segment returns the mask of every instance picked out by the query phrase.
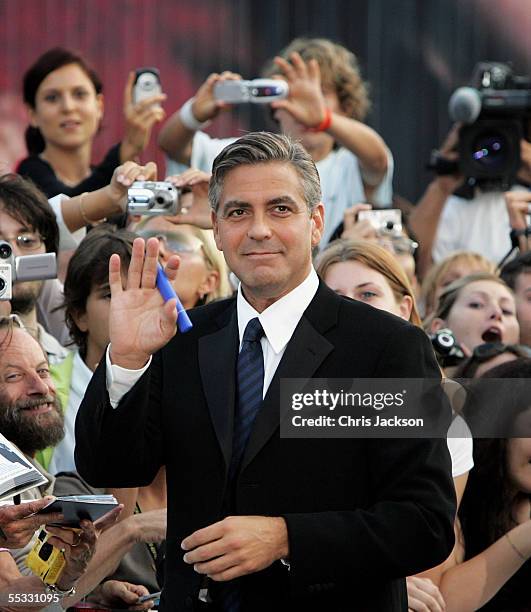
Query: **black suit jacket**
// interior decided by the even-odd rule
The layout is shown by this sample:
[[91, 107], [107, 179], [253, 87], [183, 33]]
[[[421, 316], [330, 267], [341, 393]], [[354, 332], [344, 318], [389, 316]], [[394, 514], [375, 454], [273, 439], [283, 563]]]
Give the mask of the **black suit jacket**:
[[[288, 525], [291, 571], [277, 562], [265, 570], [242, 578], [244, 612], [279, 611], [407, 610], [404, 577], [442, 562], [452, 549], [455, 500], [446, 440], [286, 439], [279, 436], [279, 390], [281, 377], [332, 377], [440, 377], [429, 341], [421, 330], [389, 314], [337, 295], [321, 283], [287, 346], [255, 422], [234, 489], [233, 514], [283, 516]], [[110, 407], [105, 381], [105, 362], [101, 361], [81, 405], [76, 424], [76, 462], [80, 474], [96, 487], [135, 487], [149, 484], [162, 464], [167, 465], [168, 517], [166, 576], [161, 606], [163, 610], [203, 610], [198, 598], [201, 577], [183, 562], [180, 541], [191, 533], [222, 518], [230, 459], [235, 396], [235, 364], [239, 347], [235, 298], [192, 310], [193, 330], [178, 335], [152, 359], [154, 363], [114, 410]]]

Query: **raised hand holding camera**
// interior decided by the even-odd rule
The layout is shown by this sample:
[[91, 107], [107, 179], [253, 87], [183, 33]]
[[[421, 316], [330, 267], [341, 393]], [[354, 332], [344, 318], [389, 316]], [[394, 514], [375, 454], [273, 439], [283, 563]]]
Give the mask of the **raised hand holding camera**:
[[129, 189], [127, 201], [129, 214], [152, 215], [178, 215], [181, 209], [180, 193], [173, 183], [165, 181], [135, 181]]
[[190, 224], [203, 229], [212, 229], [211, 209], [208, 197], [208, 190], [210, 177], [210, 173], [192, 168], [177, 176], [169, 176], [166, 180], [173, 184], [176, 188], [181, 190], [182, 202], [179, 213], [166, 218], [169, 221], [176, 224]]
[[[228, 71], [224, 71], [221, 75], [217, 73], [212, 73], [198, 90], [193, 98], [185, 104], [181, 110], [181, 119], [183, 119], [183, 113], [185, 106], [192, 115], [196, 122], [203, 123], [215, 118], [221, 110], [229, 109], [231, 105], [221, 100], [217, 100], [214, 94], [214, 88], [217, 83], [227, 80], [241, 80], [241, 75]], [[190, 104], [188, 108], [186, 104]], [[184, 123], [187, 125], [185, 119]]]
[[312, 128], [321, 125], [327, 114], [327, 105], [321, 89], [321, 78], [319, 65], [315, 59], [305, 62], [299, 54], [295, 52], [290, 57], [291, 63], [280, 57], [276, 57], [274, 61], [282, 73], [282, 77], [289, 83], [289, 96], [285, 99], [272, 102], [270, 106], [274, 109], [283, 109], [290, 113], [294, 118], [308, 128]]
[[[134, 158], [144, 150], [148, 144], [153, 126], [165, 117], [165, 113], [160, 104], [166, 99], [166, 95], [160, 92], [160, 87], [152, 90], [152, 95], [147, 95], [145, 88], [141, 88], [137, 83], [139, 78], [146, 74], [146, 70], [134, 72], [130, 71], [124, 92], [123, 110], [125, 122], [125, 136], [121, 146], [120, 153], [121, 160], [125, 161]], [[141, 82], [146, 85], [145, 81]]]

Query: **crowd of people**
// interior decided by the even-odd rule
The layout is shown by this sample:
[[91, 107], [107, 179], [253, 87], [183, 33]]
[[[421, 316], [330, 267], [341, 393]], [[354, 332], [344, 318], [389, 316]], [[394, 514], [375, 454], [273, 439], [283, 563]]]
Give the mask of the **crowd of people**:
[[[0, 297], [0, 431], [45, 477], [46, 483], [0, 505], [0, 610], [40, 609], [35, 601], [6, 598], [11, 594], [51, 592], [24, 564], [36, 528], [59, 518], [33, 515], [55, 495], [114, 493], [120, 507], [98, 522], [81, 521], [81, 532], [47, 526], [67, 560], [49, 611], [77, 605], [144, 610], [159, 600], [139, 598], [162, 590], [160, 609], [247, 612], [301, 610], [522, 611], [531, 609], [531, 434], [529, 430], [531, 349], [531, 125], [524, 125], [519, 168], [509, 189], [479, 187], [465, 200], [459, 170], [436, 176], [415, 205], [392, 193], [394, 157], [381, 136], [364, 122], [371, 103], [355, 55], [342, 46], [322, 38], [298, 38], [265, 65], [262, 77], [287, 81], [289, 96], [266, 105], [281, 135], [260, 132], [214, 139], [203, 130], [231, 105], [215, 98], [216, 83], [242, 79], [229, 69], [208, 76], [191, 99], [165, 121], [163, 93], [134, 102], [132, 73], [125, 92], [123, 138], [94, 166], [91, 150], [103, 116], [103, 84], [86, 59], [67, 49], [53, 48], [37, 59], [23, 77], [23, 98], [31, 119], [26, 134], [28, 154], [13, 174], [0, 175], [0, 240], [10, 244], [14, 258], [54, 253], [58, 276], [13, 283], [11, 300]], [[283, 439], [279, 433], [281, 378], [439, 378], [453, 408], [445, 439]], [[156, 164], [138, 162], [156, 123], [162, 124], [157, 142], [167, 157], [166, 179], [179, 193], [179, 211], [168, 215], [129, 214], [126, 195], [133, 182], [158, 180]], [[521, 379], [507, 399], [500, 394], [491, 423], [506, 412], [516, 422], [501, 435], [475, 436], [484, 380]], [[192, 321], [192, 331], [176, 334], [175, 299], [164, 302], [154, 283], [159, 263]], [[453, 127], [440, 152], [455, 160], [459, 125]], [[391, 224], [377, 214], [398, 210]]]

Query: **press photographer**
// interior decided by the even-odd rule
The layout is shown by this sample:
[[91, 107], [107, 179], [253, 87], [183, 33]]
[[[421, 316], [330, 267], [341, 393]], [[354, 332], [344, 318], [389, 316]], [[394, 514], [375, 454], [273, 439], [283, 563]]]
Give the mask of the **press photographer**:
[[530, 141], [531, 95], [531, 80], [527, 77], [516, 76], [508, 64], [482, 62], [476, 66], [472, 80], [472, 87], [458, 89], [450, 98], [449, 113], [456, 123], [439, 151], [433, 154], [429, 166], [437, 173], [411, 215], [411, 226], [421, 243], [419, 267], [423, 275], [433, 261], [437, 262], [456, 250], [468, 250], [482, 253], [497, 264], [507, 255], [514, 245], [515, 216], [511, 207], [511, 199], [505, 200], [504, 191], [527, 191], [531, 182], [531, 146]]

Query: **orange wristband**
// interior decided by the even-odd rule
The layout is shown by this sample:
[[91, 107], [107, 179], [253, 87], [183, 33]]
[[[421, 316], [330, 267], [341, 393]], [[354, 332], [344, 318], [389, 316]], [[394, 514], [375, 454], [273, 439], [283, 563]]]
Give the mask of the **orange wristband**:
[[322, 121], [316, 126], [308, 128], [307, 127], [308, 131], [315, 132], [319, 132], [326, 131], [330, 127], [332, 120], [332, 113], [329, 107], [325, 107], [325, 115]]

